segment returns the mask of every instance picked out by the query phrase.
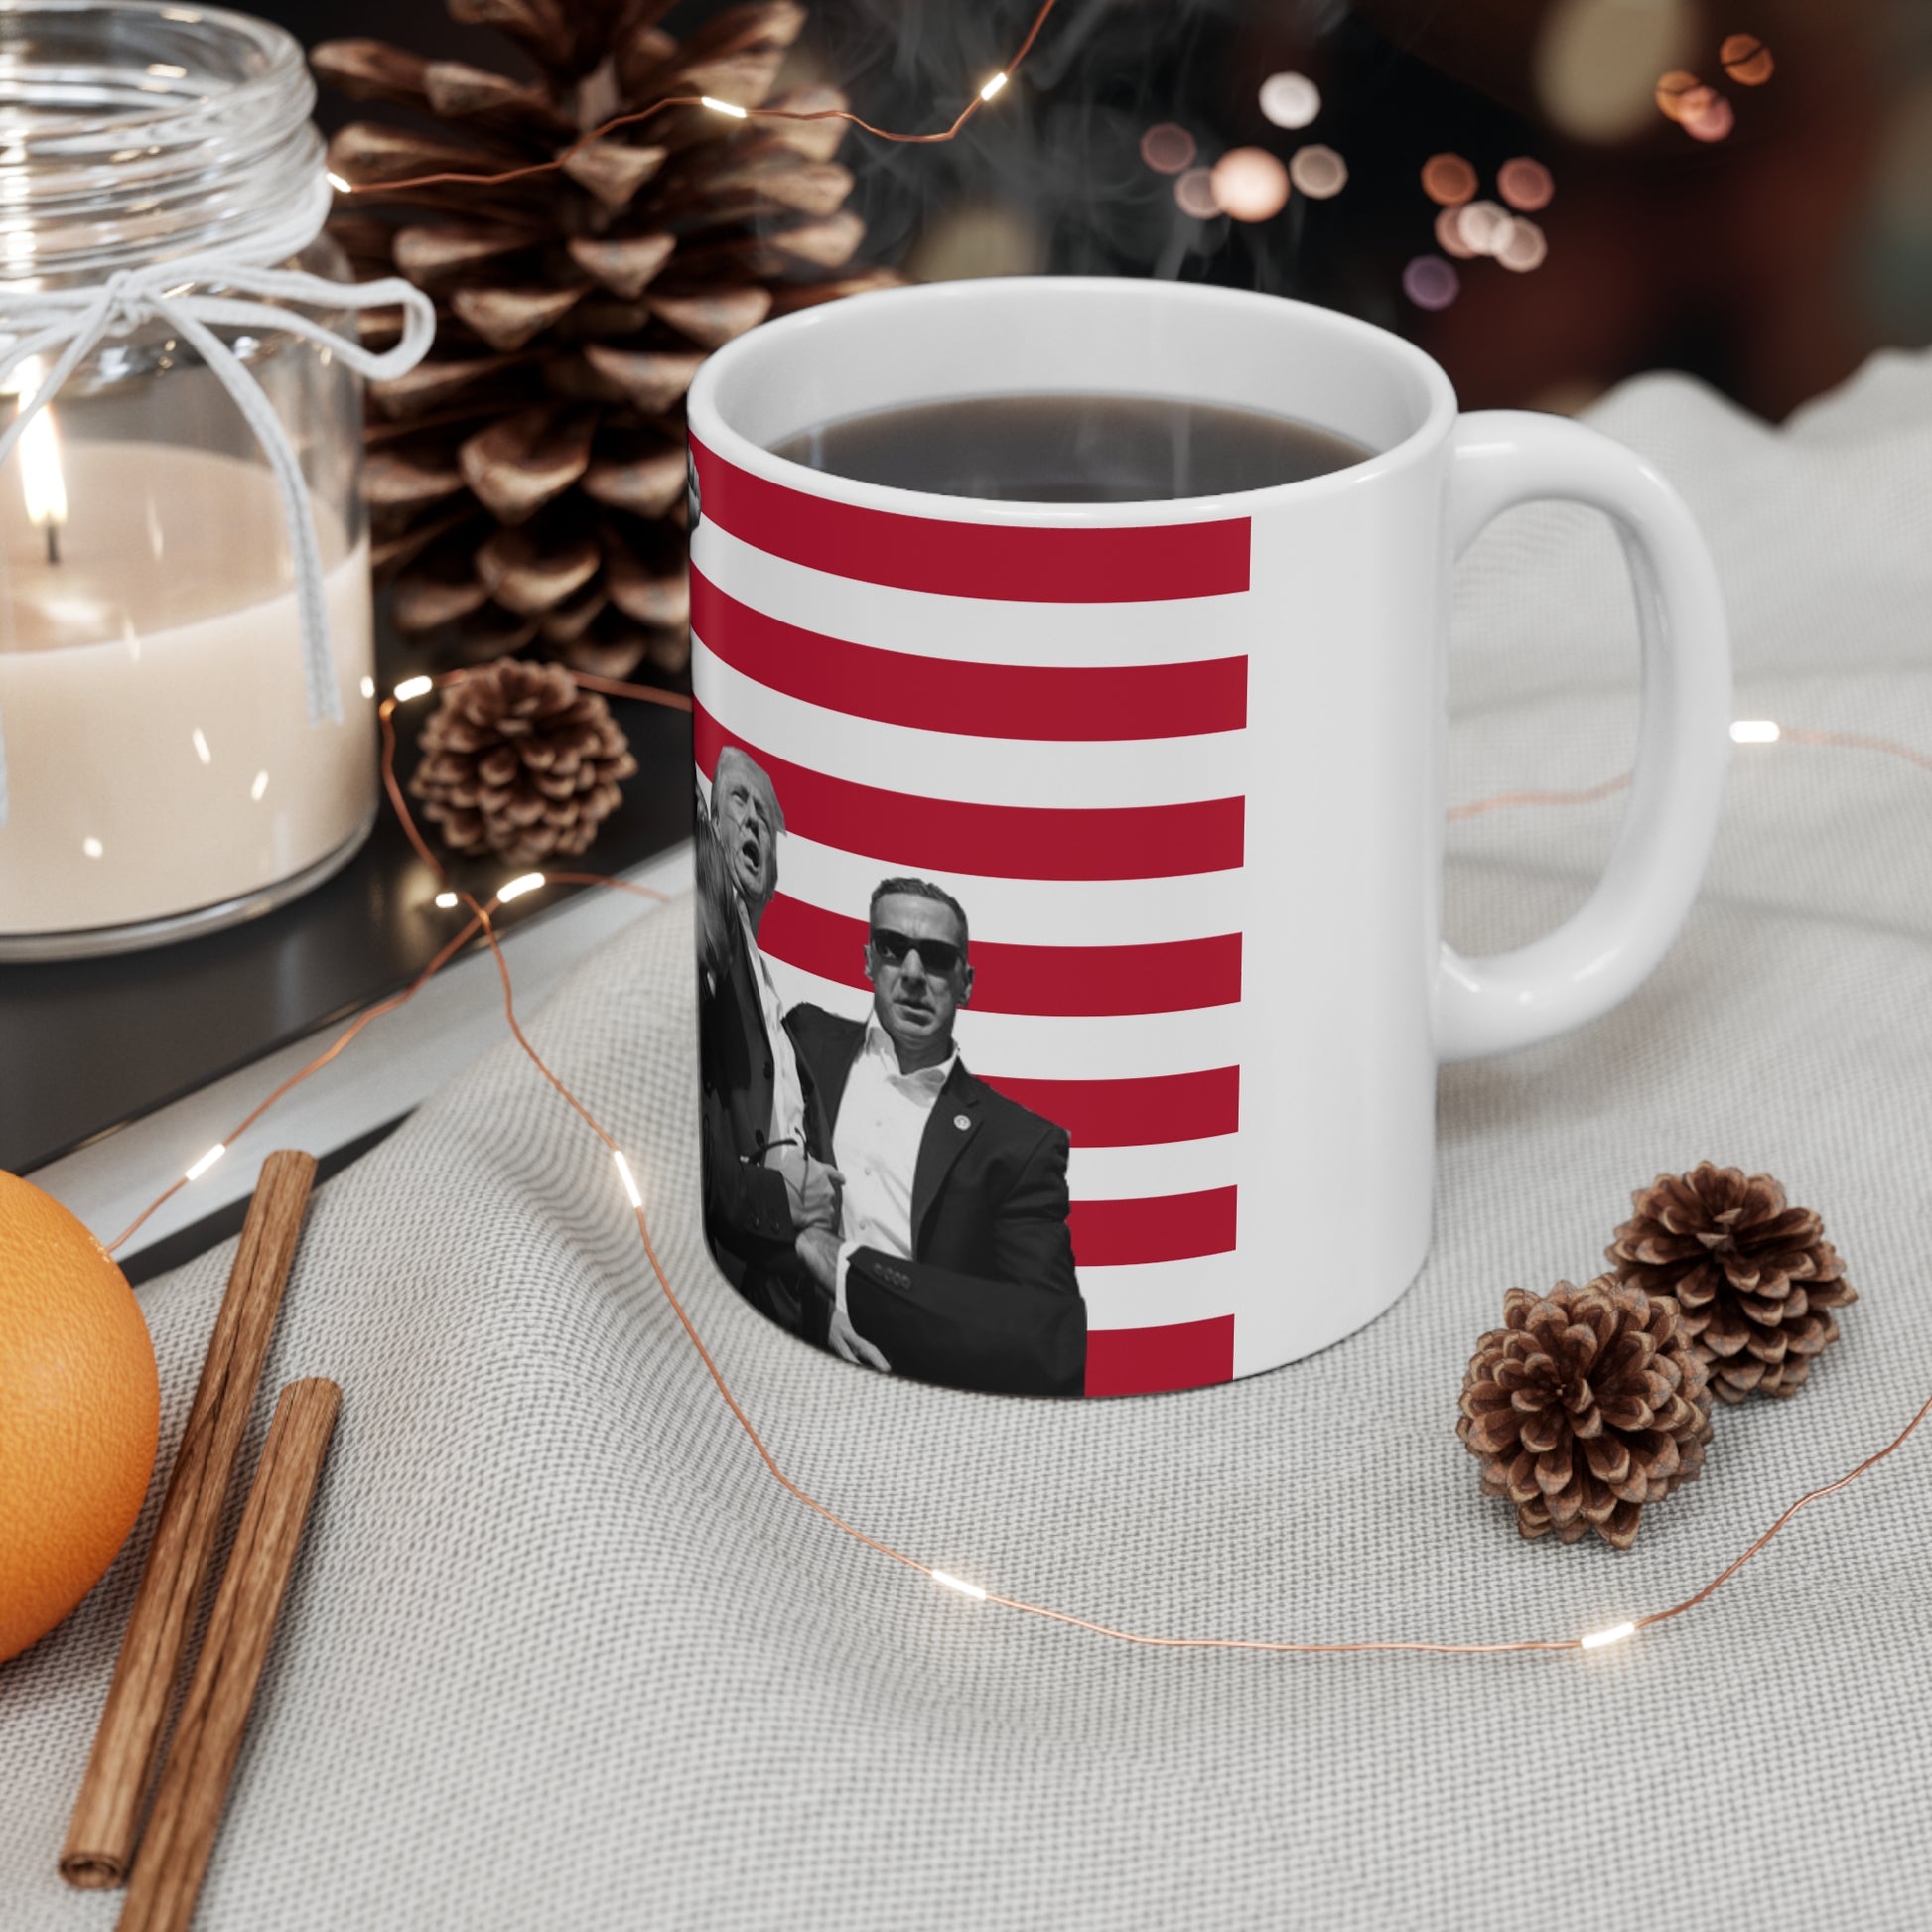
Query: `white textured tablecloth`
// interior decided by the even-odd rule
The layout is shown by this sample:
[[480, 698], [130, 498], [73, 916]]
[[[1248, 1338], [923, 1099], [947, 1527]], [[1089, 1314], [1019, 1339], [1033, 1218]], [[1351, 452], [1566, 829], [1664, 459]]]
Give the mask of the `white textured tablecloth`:
[[[336, 1450], [258, 1706], [197, 1924], [245, 1932], [355, 1928], [1308, 1926], [1325, 1928], [1916, 1927], [1932, 1923], [1932, 1434], [1813, 1512], [1703, 1611], [1589, 1659], [1184, 1655], [1133, 1650], [962, 1601], [830, 1533], [761, 1471], [647, 1276], [607, 1156], [506, 1045], [318, 1197], [271, 1364], [271, 1381], [326, 1372], [346, 1390]], [[1738, 753], [1710, 884], [1683, 939], [1652, 983], [1619, 1014], [1563, 1042], [1444, 1077], [1437, 1244], [1421, 1280], [1372, 1329], [1312, 1360], [1216, 1391], [1079, 1406], [981, 1398], [880, 1379], [811, 1354], [739, 1305], [699, 1245], [688, 910], [670, 909], [591, 958], [532, 1032], [634, 1155], [673, 1277], [781, 1460], [856, 1522], [990, 1586], [1142, 1628], [1320, 1637], [1575, 1634], [1673, 1601], [1704, 1581], [1801, 1489], [1840, 1473], [1898, 1429], [1932, 1383], [1932, 778], [1879, 757], [1786, 746]], [[1863, 1296], [1802, 1396], [1724, 1413], [1705, 1478], [1650, 1515], [1634, 1552], [1522, 1544], [1450, 1431], [1464, 1361], [1509, 1284], [1588, 1277], [1634, 1183], [1705, 1156], [1774, 1171], [1824, 1215]], [[1890, 357], [1778, 433], [1675, 378], [1627, 385], [1595, 417], [1671, 474], [1705, 523], [1732, 601], [1742, 712], [1932, 743], [1932, 359]], [[1497, 525], [1459, 578], [1452, 795], [1588, 783], [1621, 768], [1634, 721], [1632, 623], [1608, 533], [1580, 513], [1540, 508]], [[28, 1932], [108, 1927], [119, 1901], [63, 1889], [54, 1863], [149, 1531], [146, 1521], [108, 1581], [61, 1631], [0, 1672], [0, 1928]], [[1581, 897], [1616, 822], [1614, 802], [1474, 819], [1452, 836], [1451, 937], [1491, 947], [1544, 927]], [[226, 1271], [223, 1249], [145, 1291], [163, 1373], [165, 1471]]]

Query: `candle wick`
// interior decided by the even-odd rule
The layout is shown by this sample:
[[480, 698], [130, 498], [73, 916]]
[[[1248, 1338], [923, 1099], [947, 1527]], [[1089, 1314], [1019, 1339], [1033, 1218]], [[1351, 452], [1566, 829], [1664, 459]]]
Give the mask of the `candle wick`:
[[58, 566], [61, 562], [61, 554], [58, 522], [50, 517], [45, 525], [45, 535], [47, 559], [50, 566]]

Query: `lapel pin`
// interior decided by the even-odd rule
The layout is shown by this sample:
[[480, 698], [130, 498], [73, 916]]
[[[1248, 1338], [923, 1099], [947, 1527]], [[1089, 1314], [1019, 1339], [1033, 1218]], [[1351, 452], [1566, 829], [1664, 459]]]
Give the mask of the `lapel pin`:
[[971, 1124], [971, 1118], [963, 1112], [955, 1115], [953, 1121], [955, 1129], [963, 1131], [969, 1128]]

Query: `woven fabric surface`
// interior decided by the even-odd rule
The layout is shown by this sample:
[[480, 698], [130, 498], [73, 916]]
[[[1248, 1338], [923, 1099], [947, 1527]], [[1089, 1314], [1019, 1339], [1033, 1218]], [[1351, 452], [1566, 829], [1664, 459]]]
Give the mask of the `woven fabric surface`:
[[[196, 1921], [208, 1932], [366, 1928], [1312, 1926], [1334, 1931], [1620, 1927], [1657, 1917], [1717, 1927], [1924, 1926], [1932, 1900], [1932, 1430], [1844, 1495], [1819, 1505], [1699, 1612], [1590, 1657], [1268, 1656], [1137, 1650], [966, 1601], [834, 1533], [774, 1484], [724, 1408], [646, 1270], [609, 1156], [506, 1044], [317, 1196], [267, 1379], [327, 1373], [345, 1385], [343, 1420]], [[1444, 1074], [1435, 1250], [1414, 1288], [1362, 1335], [1293, 1367], [1214, 1391], [1083, 1405], [981, 1398], [877, 1377], [806, 1351], [739, 1304], [699, 1242], [689, 906], [653, 914], [591, 959], [530, 1033], [633, 1156], [665, 1263], [737, 1391], [785, 1467], [858, 1525], [991, 1587], [1138, 1629], [1286, 1637], [1476, 1639], [1578, 1634], [1673, 1602], [1710, 1578], [1798, 1494], [1880, 1447], [1931, 1391], [1932, 775], [1871, 754], [1784, 745], [1738, 750], [1709, 884], [1681, 942], [1642, 992], [1608, 1020], [1541, 1049]], [[1522, 1543], [1451, 1432], [1463, 1365], [1509, 1285], [1588, 1278], [1635, 1185], [1704, 1157], [1774, 1172], [1823, 1215], [1862, 1296], [1803, 1394], [1722, 1413], [1706, 1475], [1648, 1515], [1634, 1551]], [[1777, 432], [1674, 377], [1627, 384], [1594, 420], [1656, 460], [1690, 499], [1718, 554], [1734, 618], [1740, 713], [1932, 745], [1932, 358], [1889, 357]], [[1603, 524], [1543, 506], [1499, 522], [1458, 574], [1451, 797], [1596, 783], [1626, 762], [1636, 716], [1631, 602]], [[64, 1890], [54, 1864], [159, 1498], [82, 1610], [0, 1675], [0, 1927], [80, 1932], [113, 1924], [119, 1900]], [[1618, 823], [1614, 800], [1474, 817], [1451, 833], [1450, 937], [1486, 949], [1530, 937], [1581, 900]], [[223, 1248], [143, 1291], [165, 1386], [165, 1472], [230, 1259]]]

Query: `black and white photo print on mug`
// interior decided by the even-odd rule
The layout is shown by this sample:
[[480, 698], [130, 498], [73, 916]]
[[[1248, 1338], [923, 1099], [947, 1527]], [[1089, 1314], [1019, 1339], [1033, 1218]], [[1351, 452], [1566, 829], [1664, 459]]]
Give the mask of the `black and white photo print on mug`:
[[[1265, 296], [1175, 285], [1029, 277], [862, 295], [751, 331], [709, 359], [691, 390], [692, 607], [702, 1140], [706, 1233], [719, 1268], [751, 1305], [803, 1340], [870, 1369], [994, 1393], [1112, 1396], [1200, 1387], [1296, 1360], [1363, 1326], [1414, 1279], [1430, 1242], [1437, 1066], [1545, 1039], [1607, 1011], [1656, 965], [1694, 897], [1714, 831], [1728, 741], [1728, 652], [1714, 569], [1684, 505], [1632, 453], [1572, 421], [1499, 411], [1458, 418], [1449, 379], [1415, 346], [1351, 319]], [[1454, 554], [1502, 508], [1546, 495], [1590, 502], [1618, 519], [1644, 590], [1645, 734], [1625, 828], [1599, 891], [1568, 924], [1516, 954], [1465, 959], [1441, 942], [1449, 584]]]

